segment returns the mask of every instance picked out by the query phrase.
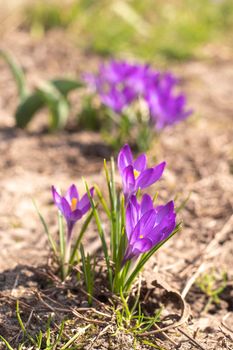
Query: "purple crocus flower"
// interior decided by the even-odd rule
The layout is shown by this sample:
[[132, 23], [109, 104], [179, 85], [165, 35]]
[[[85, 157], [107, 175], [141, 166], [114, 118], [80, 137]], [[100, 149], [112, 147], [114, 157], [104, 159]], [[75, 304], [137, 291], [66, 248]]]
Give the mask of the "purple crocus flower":
[[[67, 241], [70, 241], [72, 235], [72, 231], [74, 226], [77, 221], [81, 219], [84, 214], [90, 209], [91, 205], [90, 201], [86, 192], [80, 200], [79, 198], [79, 194], [76, 187], [73, 183], [66, 192], [65, 196], [61, 196], [55, 188], [56, 187], [52, 186], [52, 193], [54, 202], [66, 220], [68, 229]], [[94, 188], [89, 189], [92, 197], [95, 189]]]
[[100, 74], [104, 79], [110, 83], [115, 84], [121, 83], [129, 78], [134, 73], [135, 65], [128, 63], [130, 62], [113, 60], [108, 63], [110, 64], [101, 65], [100, 70]]
[[118, 167], [120, 174], [122, 178], [123, 190], [126, 199], [126, 203], [128, 201], [131, 195], [135, 194], [139, 189], [143, 189], [150, 186], [154, 183], [159, 180], [163, 173], [166, 164], [167, 163], [163, 162], [156, 166], [152, 168], [147, 168], [147, 161], [146, 156], [144, 153], [140, 155], [134, 160], [130, 147], [126, 144], [120, 151], [118, 157]]
[[140, 203], [139, 204], [135, 195], [131, 197], [126, 210], [126, 230], [128, 243], [122, 264], [124, 265], [127, 261], [136, 258], [140, 255], [149, 251], [158, 244], [169, 236], [174, 230], [176, 223], [176, 215], [174, 211], [174, 202], [170, 201], [165, 205], [154, 207], [153, 202], [150, 196], [146, 194], [144, 194]]
[[122, 61], [113, 61], [108, 64], [100, 66], [99, 73], [96, 75], [86, 74], [84, 78], [88, 85], [98, 93], [100, 97], [102, 103], [117, 113], [121, 114], [125, 107], [131, 104], [134, 99], [136, 98], [136, 94], [132, 84], [127, 84], [127, 79], [133, 74], [134, 66], [126, 62]]
[[184, 95], [180, 94], [177, 95], [173, 92], [177, 85], [177, 81], [171, 73], [167, 73], [163, 75], [161, 74], [159, 79], [151, 85], [152, 84], [148, 84], [146, 91], [145, 96], [150, 112], [152, 124], [156, 125], [156, 129], [160, 130], [169, 125], [172, 125], [188, 117], [193, 112], [190, 110], [186, 110], [186, 99]]
[[118, 61], [112, 60], [108, 64], [104, 64], [100, 66], [99, 73], [96, 75], [86, 74], [84, 78], [88, 85], [98, 93], [100, 97], [102, 103], [110, 108], [117, 113], [122, 113], [124, 109], [128, 106], [135, 100], [136, 100], [140, 93], [143, 93], [144, 89], [144, 78], [150, 66], [145, 65], [141, 65], [133, 64], [123, 61]]
[[121, 113], [125, 107], [131, 103], [134, 99], [135, 95], [134, 91], [126, 86], [121, 88], [121, 89], [116, 86], [112, 85], [107, 93], [105, 92], [100, 92], [100, 96], [103, 103], [117, 113]]
[[106, 64], [102, 64], [97, 75], [86, 74], [84, 78], [87, 83], [100, 97], [102, 103], [107, 106], [115, 112], [121, 114], [125, 108], [129, 106], [139, 98], [145, 100], [148, 107], [148, 111], [152, 124], [155, 125], [156, 129], [160, 130], [169, 125], [172, 125], [188, 117], [193, 112], [190, 110], [186, 110], [186, 97], [182, 94], [176, 94], [174, 91], [178, 84], [178, 82], [174, 75], [168, 72], [163, 74], [155, 70], [148, 64], [134, 64], [124, 61], [119, 61], [113, 60]]

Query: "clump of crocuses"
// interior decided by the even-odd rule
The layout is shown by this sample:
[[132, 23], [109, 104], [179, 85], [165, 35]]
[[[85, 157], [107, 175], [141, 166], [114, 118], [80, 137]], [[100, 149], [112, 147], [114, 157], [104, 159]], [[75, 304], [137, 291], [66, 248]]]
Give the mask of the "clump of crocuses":
[[96, 75], [90, 74], [85, 74], [85, 79], [88, 85], [99, 97], [103, 106], [107, 106], [108, 116], [114, 123], [109, 123], [112, 129], [115, 122], [117, 131], [115, 137], [118, 135], [118, 145], [124, 140], [134, 136], [135, 142], [139, 149], [147, 149], [153, 136], [164, 128], [170, 126], [187, 118], [193, 112], [186, 107], [186, 96], [182, 93], [177, 93], [178, 80], [172, 73], [168, 72], [163, 73], [155, 70], [149, 65], [141, 64], [134, 64], [124, 61], [118, 61], [114, 60], [100, 66], [99, 71]]
[[[96, 185], [96, 192], [104, 210], [109, 220], [109, 226], [106, 232], [106, 225], [102, 224], [101, 216], [94, 201], [89, 193], [93, 211], [103, 248], [110, 289], [117, 293], [125, 293], [129, 291], [133, 283], [141, 270], [150, 257], [174, 234], [178, 231], [180, 225], [176, 225], [176, 215], [174, 207], [174, 202], [170, 201], [164, 205], [157, 205], [153, 202], [155, 197], [141, 192], [156, 183], [161, 177], [165, 167], [165, 161], [159, 164], [151, 167], [147, 165], [147, 159], [145, 154], [141, 154], [135, 160], [128, 144], [126, 144], [120, 151], [118, 155], [118, 169], [121, 177], [122, 187], [119, 193], [116, 188], [115, 171], [115, 163], [112, 158], [110, 164], [110, 169], [105, 165], [106, 180], [108, 187], [109, 201], [105, 200], [99, 188]], [[106, 237], [110, 230], [110, 246], [108, 247]], [[107, 205], [108, 201], [110, 206]]]
[[[108, 192], [108, 199], [105, 199], [98, 185], [90, 188], [85, 181], [86, 193], [80, 198], [76, 185], [71, 185], [63, 197], [53, 185], [52, 190], [53, 200], [59, 211], [59, 251], [55, 250], [58, 255], [63, 279], [65, 279], [75, 264], [82, 264], [81, 268], [88, 293], [89, 305], [92, 301], [92, 295], [94, 287], [95, 263], [91, 263], [92, 257], [85, 253], [85, 249], [81, 243], [83, 236], [93, 216], [95, 220], [99, 236], [101, 240], [108, 281], [109, 289], [116, 293], [128, 293], [137, 276], [151, 256], [173, 235], [178, 231], [179, 227], [176, 223], [176, 216], [173, 200], [160, 206], [155, 203], [155, 197], [144, 191], [152, 185], [157, 184], [164, 171], [166, 163], [162, 161], [159, 165], [148, 166], [147, 158], [144, 153], [134, 158], [130, 148], [127, 144], [119, 151], [117, 162], [122, 185], [120, 190], [118, 189], [115, 171], [115, 160], [111, 159], [109, 168], [105, 160], [104, 167]], [[76, 222], [89, 212], [89, 213], [78, 235], [74, 237], [74, 229]], [[103, 212], [105, 212], [109, 221], [107, 226], [106, 219], [102, 221]], [[65, 228], [62, 221], [63, 217], [66, 223]], [[54, 245], [54, 240], [49, 241]], [[94, 200], [94, 191], [96, 195]], [[103, 210], [100, 211], [101, 205]]]

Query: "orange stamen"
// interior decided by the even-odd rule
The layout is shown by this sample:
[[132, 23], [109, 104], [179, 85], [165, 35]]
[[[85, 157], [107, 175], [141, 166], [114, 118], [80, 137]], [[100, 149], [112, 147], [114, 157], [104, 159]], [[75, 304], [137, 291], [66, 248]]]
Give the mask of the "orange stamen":
[[72, 198], [71, 201], [71, 209], [73, 212], [76, 208], [78, 200], [77, 198]]
[[136, 179], [139, 175], [140, 173], [140, 172], [134, 169], [134, 175]]

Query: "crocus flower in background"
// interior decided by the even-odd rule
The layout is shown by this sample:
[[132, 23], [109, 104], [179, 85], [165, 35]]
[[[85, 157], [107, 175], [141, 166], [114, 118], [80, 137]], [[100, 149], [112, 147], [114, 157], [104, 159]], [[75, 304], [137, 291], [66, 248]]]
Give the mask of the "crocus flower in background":
[[158, 79], [159, 73], [151, 69], [151, 67], [147, 64], [134, 64], [124, 61], [120, 61], [112, 60], [107, 64], [100, 67], [99, 73], [96, 77], [96, 83], [97, 91], [101, 86], [101, 85], [106, 87], [108, 85], [115, 86], [120, 91], [121, 86], [127, 87], [131, 90], [131, 94], [136, 98], [140, 95], [144, 95], [146, 84], [154, 82]]
[[128, 201], [131, 195], [135, 194], [139, 189], [143, 189], [148, 187], [154, 183], [159, 180], [163, 173], [166, 164], [167, 163], [163, 162], [156, 166], [152, 168], [147, 168], [147, 161], [146, 156], [144, 153], [140, 155], [134, 160], [130, 147], [126, 144], [120, 151], [118, 157], [118, 167], [120, 174], [122, 178], [123, 190], [126, 199], [126, 203]]
[[175, 94], [174, 89], [178, 86], [178, 81], [173, 74], [169, 73], [164, 74], [151, 68], [151, 66], [143, 64], [132, 64], [125, 61], [118, 61], [114, 60], [100, 66], [98, 75], [88, 74], [85, 75], [85, 80], [90, 87], [99, 95], [102, 103], [107, 106], [115, 112], [121, 114], [125, 108], [129, 106], [139, 98], [144, 100], [148, 107], [148, 112], [150, 115], [150, 119], [155, 128], [159, 130], [169, 125], [171, 125], [188, 117], [193, 112], [190, 110], [186, 111], [186, 100], [184, 94]]
[[174, 230], [176, 223], [176, 215], [174, 211], [174, 202], [171, 201], [165, 205], [154, 207], [153, 202], [150, 196], [144, 193], [140, 204], [137, 200], [136, 196], [131, 197], [126, 210], [126, 230], [128, 243], [122, 264], [124, 265], [127, 261], [136, 258], [140, 255], [149, 251], [162, 241], [169, 237], [169, 236]]
[[107, 106], [117, 113], [121, 113], [123, 111], [124, 107], [131, 103], [135, 98], [135, 93], [129, 88], [125, 86], [120, 89], [119, 89], [113, 85], [108, 92], [109, 93], [105, 93], [105, 92], [100, 94], [102, 102]]
[[145, 83], [151, 76], [148, 71], [149, 71], [149, 65], [141, 65], [131, 64], [127, 62], [123, 61], [117, 61], [113, 60], [108, 64], [102, 64], [97, 75], [90, 74], [86, 74], [84, 78], [87, 83], [100, 97], [102, 103], [117, 113], [122, 113], [125, 107], [129, 106], [133, 101], [137, 99], [139, 95], [144, 93]]
[[102, 103], [111, 109], [115, 112], [120, 114], [126, 106], [130, 105], [136, 97], [136, 93], [134, 88], [132, 84], [127, 84], [128, 79], [134, 75], [135, 66], [131, 65], [126, 62], [122, 61], [111, 61], [110, 65], [101, 65], [99, 71], [99, 75], [86, 74], [84, 78], [88, 85], [98, 93], [100, 97]]
[[[69, 242], [71, 238], [73, 228], [76, 222], [81, 219], [83, 215], [87, 213], [87, 212], [91, 207], [91, 203], [86, 192], [80, 200], [78, 191], [75, 185], [73, 183], [66, 192], [65, 196], [61, 196], [55, 188], [56, 187], [52, 186], [52, 193], [54, 202], [66, 220], [68, 229], [67, 236], [67, 241]], [[91, 196], [93, 196], [94, 188], [91, 188], [90, 191]]]
[[186, 97], [182, 94], [175, 94], [173, 89], [177, 86], [177, 81], [171, 73], [166, 73], [160, 77], [157, 81], [147, 87], [146, 91], [145, 96], [150, 112], [151, 118], [151, 122], [155, 125], [156, 129], [160, 130], [169, 125], [172, 125], [188, 117], [192, 112], [191, 110], [186, 110]]

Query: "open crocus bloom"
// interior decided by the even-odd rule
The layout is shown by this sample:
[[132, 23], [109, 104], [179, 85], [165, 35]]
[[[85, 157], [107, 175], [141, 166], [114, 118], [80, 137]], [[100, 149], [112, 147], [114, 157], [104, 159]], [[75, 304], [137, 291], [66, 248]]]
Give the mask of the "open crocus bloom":
[[139, 189], [143, 189], [148, 187], [154, 183], [159, 180], [163, 173], [166, 164], [167, 163], [163, 162], [156, 166], [152, 168], [147, 168], [147, 162], [146, 155], [144, 154], [139, 155], [137, 159], [133, 161], [133, 156], [130, 147], [126, 144], [120, 151], [118, 157], [118, 166], [120, 174], [122, 178], [123, 187], [123, 191], [126, 198], [126, 202], [128, 201], [131, 195], [135, 194]]
[[[66, 192], [65, 196], [61, 196], [55, 188], [56, 187], [52, 186], [52, 193], [54, 202], [66, 220], [68, 228], [68, 240], [70, 239], [74, 225], [76, 221], [80, 220], [85, 213], [90, 209], [91, 205], [87, 192], [80, 200], [79, 195], [77, 188], [73, 183]], [[94, 188], [89, 189], [92, 197], [95, 189]]]
[[153, 202], [150, 196], [146, 194], [144, 194], [140, 203], [138, 203], [136, 196], [131, 196], [126, 212], [126, 231], [128, 240], [128, 244], [126, 250], [123, 260], [123, 265], [129, 260], [136, 258], [141, 254], [145, 253], [151, 250], [152, 248], [165, 239], [173, 232], [176, 224], [176, 215], [174, 211], [174, 202], [170, 200], [166, 205], [154, 207]]

